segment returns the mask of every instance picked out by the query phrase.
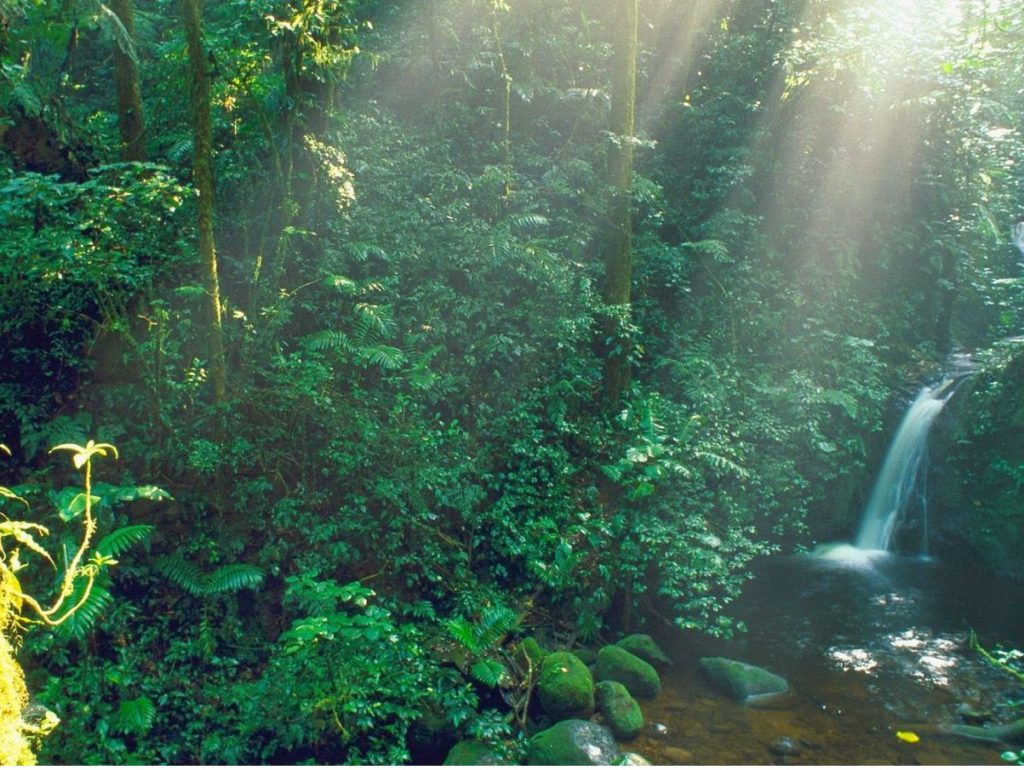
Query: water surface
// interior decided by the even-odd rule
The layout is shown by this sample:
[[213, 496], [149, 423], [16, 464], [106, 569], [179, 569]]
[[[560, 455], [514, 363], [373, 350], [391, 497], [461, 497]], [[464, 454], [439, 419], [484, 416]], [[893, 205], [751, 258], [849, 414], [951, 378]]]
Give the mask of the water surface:
[[[663, 675], [664, 692], [657, 700], [643, 704], [648, 721], [666, 726], [663, 736], [649, 731], [626, 746], [659, 764], [999, 764], [1003, 746], [974, 743], [937, 732], [938, 725], [963, 723], [962, 710], [991, 711], [1006, 720], [1012, 711], [1001, 705], [1010, 698], [1024, 699], [1020, 683], [989, 665], [968, 649], [968, 633], [972, 627], [987, 646], [1024, 647], [1024, 615], [1021, 611], [1020, 586], [995, 582], [961, 565], [881, 553], [856, 554], [850, 546], [830, 558], [784, 557], [765, 560], [732, 615], [745, 621], [751, 630], [731, 640], [712, 640], [676, 635], [660, 639], [677, 664]], [[792, 692], [769, 707], [754, 708], [735, 703], [707, 686], [697, 664], [700, 655], [723, 655], [767, 668], [788, 678]], [[800, 756], [779, 757], [769, 747], [780, 736], [794, 738], [801, 748]], [[914, 730], [922, 740], [912, 745], [896, 738], [897, 730]]]

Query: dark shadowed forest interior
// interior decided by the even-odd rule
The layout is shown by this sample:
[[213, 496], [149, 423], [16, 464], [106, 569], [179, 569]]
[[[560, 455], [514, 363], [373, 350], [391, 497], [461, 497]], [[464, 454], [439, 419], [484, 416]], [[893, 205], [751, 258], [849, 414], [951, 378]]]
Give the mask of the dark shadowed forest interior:
[[0, 0], [0, 764], [97, 765], [229, 764], [1024, 765], [1024, 0]]

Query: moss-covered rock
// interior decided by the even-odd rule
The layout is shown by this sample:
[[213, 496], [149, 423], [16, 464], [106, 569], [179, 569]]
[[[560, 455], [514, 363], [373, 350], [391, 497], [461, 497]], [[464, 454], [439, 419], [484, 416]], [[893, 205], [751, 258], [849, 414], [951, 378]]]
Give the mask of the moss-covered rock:
[[539, 671], [544, 659], [550, 654], [547, 650], [543, 649], [533, 636], [523, 639], [517, 646], [514, 653], [513, 658], [517, 666], [524, 672], [530, 670]]
[[753, 665], [721, 657], [708, 657], [700, 659], [701, 666], [712, 683], [719, 689], [739, 701], [749, 701], [785, 693], [789, 688], [788, 682], [781, 676]]
[[620, 640], [616, 645], [638, 657], [655, 667], [663, 667], [671, 665], [672, 661], [660, 648], [649, 634], [632, 634]]
[[659, 694], [661, 687], [659, 675], [650, 664], [619, 646], [611, 645], [603, 647], [599, 652], [596, 659], [594, 676], [598, 681], [607, 680], [621, 682], [633, 697], [653, 698]]
[[573, 719], [560, 722], [548, 729], [534, 735], [528, 744], [526, 762], [529, 765], [610, 765], [619, 757], [619, 749], [613, 736], [607, 728], [586, 720]]
[[639, 705], [622, 683], [605, 680], [597, 683], [594, 690], [596, 706], [615, 738], [622, 740], [629, 740], [638, 735], [644, 726], [644, 717]]
[[596, 661], [597, 652], [590, 648], [581, 647], [572, 651], [585, 665], [590, 666]]
[[466, 766], [489, 765], [502, 765], [502, 760], [495, 750], [482, 741], [471, 739], [458, 742], [450, 751], [444, 761], [443, 765]]
[[588, 715], [594, 711], [593, 678], [588, 668], [574, 654], [567, 652], [556, 652], [546, 657], [543, 661], [537, 687], [538, 691], [539, 703], [546, 713], [556, 720], [564, 719], [569, 717]]

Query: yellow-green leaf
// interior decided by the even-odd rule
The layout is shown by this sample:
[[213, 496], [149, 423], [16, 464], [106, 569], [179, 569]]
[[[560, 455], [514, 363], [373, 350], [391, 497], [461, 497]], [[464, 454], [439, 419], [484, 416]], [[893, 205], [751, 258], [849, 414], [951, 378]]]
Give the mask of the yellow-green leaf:
[[908, 743], [916, 743], [920, 741], [920, 737], [916, 733], [909, 731], [897, 731], [895, 734], [898, 739]]

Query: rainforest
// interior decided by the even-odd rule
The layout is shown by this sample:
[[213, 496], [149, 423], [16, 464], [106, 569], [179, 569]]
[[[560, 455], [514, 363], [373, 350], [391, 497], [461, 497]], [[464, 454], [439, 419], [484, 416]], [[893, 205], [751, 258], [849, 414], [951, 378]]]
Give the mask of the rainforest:
[[0, 763], [52, 765], [279, 764], [501, 765], [1024, 764], [1024, 2], [1004, 0], [0, 0]]

